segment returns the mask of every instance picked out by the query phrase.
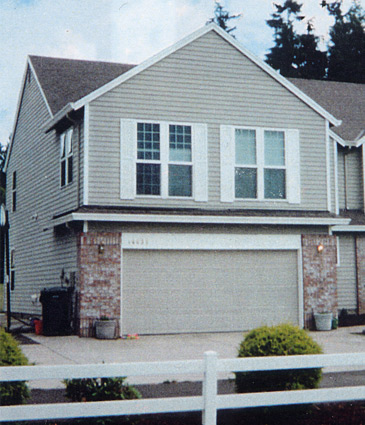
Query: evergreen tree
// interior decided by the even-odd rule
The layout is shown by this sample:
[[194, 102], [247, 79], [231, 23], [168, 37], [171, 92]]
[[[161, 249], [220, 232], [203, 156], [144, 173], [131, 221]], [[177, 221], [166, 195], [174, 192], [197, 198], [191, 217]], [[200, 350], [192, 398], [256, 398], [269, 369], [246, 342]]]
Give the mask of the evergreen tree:
[[288, 77], [298, 77], [305, 78], [320, 79], [325, 76], [326, 68], [326, 56], [325, 52], [321, 52], [318, 47], [319, 38], [314, 35], [312, 22], [308, 21], [307, 26], [307, 30], [305, 34], [298, 34], [294, 28], [295, 22], [302, 21], [306, 18], [300, 14], [302, 5], [295, 0], [285, 0], [283, 5], [275, 4], [276, 11], [272, 15], [272, 19], [266, 21], [269, 26], [274, 29], [274, 39], [275, 45], [270, 49], [270, 53], [266, 55], [266, 62], [275, 69], [279, 70], [282, 75]]
[[275, 4], [276, 11], [272, 15], [272, 19], [266, 21], [269, 26], [274, 29], [274, 39], [275, 45], [270, 49], [270, 53], [266, 54], [266, 61], [270, 66], [279, 71], [283, 76], [292, 77], [298, 76], [296, 60], [297, 53], [300, 41], [298, 36], [294, 28], [294, 21], [300, 21], [305, 18], [299, 15], [302, 5], [295, 0], [285, 0], [284, 5]]
[[321, 2], [322, 7], [326, 7], [330, 15], [334, 17], [335, 21], [329, 32], [330, 38], [328, 53], [328, 78], [329, 80], [365, 83], [365, 11], [358, 2], [354, 1], [347, 13], [343, 13], [342, 8], [342, 0], [338, 0], [331, 3], [324, 1]]
[[298, 77], [309, 79], [322, 79], [326, 77], [327, 59], [326, 52], [320, 51], [318, 47], [319, 41], [319, 37], [315, 36], [313, 32], [313, 27], [310, 21], [307, 24], [307, 32], [298, 36], [299, 42], [298, 48], [296, 54], [295, 62], [297, 69]]
[[[222, 5], [221, 5], [219, 1], [215, 1], [215, 3], [214, 18], [211, 18], [208, 22], [207, 20], [207, 24], [214, 22], [224, 30], [228, 33], [234, 32], [233, 31], [237, 28], [235, 27], [228, 28], [228, 22], [232, 20], [239, 19], [242, 15], [243, 14], [239, 14], [231, 15], [226, 9], [225, 11]], [[231, 35], [234, 37], [233, 33]]]

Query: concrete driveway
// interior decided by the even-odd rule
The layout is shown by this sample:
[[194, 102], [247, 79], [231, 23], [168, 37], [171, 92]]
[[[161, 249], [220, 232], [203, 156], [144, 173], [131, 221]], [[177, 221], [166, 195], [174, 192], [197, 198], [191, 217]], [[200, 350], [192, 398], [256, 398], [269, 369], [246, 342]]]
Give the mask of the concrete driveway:
[[[20, 345], [24, 353], [28, 357], [29, 361], [38, 365], [110, 363], [179, 360], [202, 359], [205, 351], [217, 351], [219, 358], [236, 358], [238, 345], [243, 338], [243, 333], [238, 333], [221, 333], [143, 336], [134, 340], [99, 340], [91, 338], [80, 338], [76, 336], [53, 337], [37, 336], [33, 334], [26, 335], [39, 344]], [[310, 334], [322, 347], [325, 353], [348, 353], [365, 352], [365, 337], [362, 333], [364, 326], [341, 328], [327, 332], [311, 332]], [[170, 376], [128, 377], [128, 381], [133, 384], [146, 383], [156, 383], [175, 380], [182, 381], [199, 379], [199, 376], [176, 375]], [[32, 383], [32, 387], [53, 388], [63, 384], [45, 381]], [[365, 368], [340, 368], [327, 368], [325, 372], [357, 370]], [[221, 375], [221, 379], [232, 377]]]

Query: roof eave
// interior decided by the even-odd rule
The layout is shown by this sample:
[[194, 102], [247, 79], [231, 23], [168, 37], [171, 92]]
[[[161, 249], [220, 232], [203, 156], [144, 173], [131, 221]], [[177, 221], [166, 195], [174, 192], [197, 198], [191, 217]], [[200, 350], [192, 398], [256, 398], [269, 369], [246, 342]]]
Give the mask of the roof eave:
[[44, 129], [46, 133], [52, 130], [60, 120], [67, 116], [70, 113], [79, 108], [75, 108], [74, 103], [71, 102], [66, 105], [59, 111], [45, 124]]

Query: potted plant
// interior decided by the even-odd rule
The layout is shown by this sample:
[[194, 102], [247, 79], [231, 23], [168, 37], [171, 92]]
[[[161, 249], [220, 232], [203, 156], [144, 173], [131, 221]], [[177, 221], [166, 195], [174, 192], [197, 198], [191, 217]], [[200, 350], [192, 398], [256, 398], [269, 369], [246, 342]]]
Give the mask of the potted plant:
[[116, 329], [117, 323], [115, 319], [107, 317], [108, 316], [103, 316], [101, 317], [95, 321], [95, 335], [97, 339], [115, 339], [116, 337]]
[[316, 326], [316, 330], [321, 331], [328, 331], [332, 329], [332, 323], [333, 317], [332, 312], [324, 312], [322, 313], [314, 313], [315, 324]]

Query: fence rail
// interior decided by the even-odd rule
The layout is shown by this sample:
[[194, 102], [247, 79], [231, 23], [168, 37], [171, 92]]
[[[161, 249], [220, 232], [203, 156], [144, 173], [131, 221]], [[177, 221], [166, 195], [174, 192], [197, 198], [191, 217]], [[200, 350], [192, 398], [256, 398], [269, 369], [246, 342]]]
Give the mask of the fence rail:
[[36, 366], [0, 367], [0, 381], [6, 382], [30, 380], [63, 379], [133, 376], [139, 376], [194, 373], [203, 375], [203, 389], [202, 396], [95, 402], [44, 404], [0, 407], [0, 422], [28, 420], [64, 419], [69, 418], [113, 416], [202, 411], [202, 425], [216, 425], [217, 410], [267, 406], [345, 401], [365, 400], [365, 386], [263, 393], [217, 395], [218, 372], [258, 371], [313, 368], [338, 366], [365, 366], [365, 353], [321, 355], [315, 355], [229, 359], [219, 359], [216, 352], [206, 352], [203, 360], [110, 364], [84, 365]]

